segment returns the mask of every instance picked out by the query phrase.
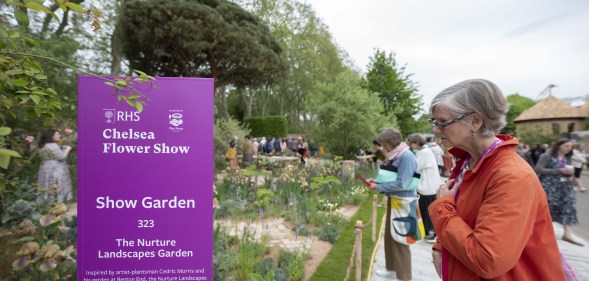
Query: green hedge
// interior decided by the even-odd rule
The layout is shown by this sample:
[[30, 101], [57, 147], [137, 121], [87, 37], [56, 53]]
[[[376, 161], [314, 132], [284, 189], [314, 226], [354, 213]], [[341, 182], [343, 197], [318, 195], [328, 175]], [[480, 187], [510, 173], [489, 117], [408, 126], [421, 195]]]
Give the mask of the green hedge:
[[264, 117], [252, 117], [244, 119], [244, 123], [248, 125], [251, 130], [250, 135], [253, 137], [283, 137], [287, 135], [288, 130], [287, 119], [283, 116], [266, 116]]

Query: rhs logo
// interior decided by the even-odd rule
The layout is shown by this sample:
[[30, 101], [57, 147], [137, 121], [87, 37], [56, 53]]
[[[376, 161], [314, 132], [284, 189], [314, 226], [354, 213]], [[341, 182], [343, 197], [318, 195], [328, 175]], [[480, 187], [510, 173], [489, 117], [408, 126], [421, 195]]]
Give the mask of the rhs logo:
[[182, 131], [183, 129], [181, 125], [184, 123], [182, 117], [183, 119], [183, 113], [182, 115], [183, 110], [169, 110], [169, 125], [172, 125], [168, 128], [172, 131]]
[[103, 109], [104, 115], [104, 116], [106, 119], [106, 123], [113, 123], [115, 122], [115, 118], [116, 110], [114, 109]]

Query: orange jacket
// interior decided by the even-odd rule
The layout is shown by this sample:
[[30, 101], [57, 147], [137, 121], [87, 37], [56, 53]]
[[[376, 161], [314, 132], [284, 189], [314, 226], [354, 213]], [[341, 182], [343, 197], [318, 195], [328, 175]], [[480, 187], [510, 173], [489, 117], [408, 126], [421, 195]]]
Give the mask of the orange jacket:
[[[450, 195], [437, 200], [429, 206], [429, 213], [439, 240], [433, 247], [440, 250], [442, 245], [448, 253], [448, 260], [444, 262], [447, 267], [449, 280], [465, 281], [472, 280], [514, 280], [522, 281], [531, 280], [549, 280], [553, 281], [564, 280], [564, 275], [547, 201], [546, 195], [534, 171], [525, 160], [514, 151], [518, 141], [513, 137], [498, 135], [504, 141], [495, 149], [481, 159], [474, 169], [466, 171], [461, 185], [457, 203]], [[467, 153], [454, 147], [451, 151], [459, 160], [450, 178], [457, 178]]]

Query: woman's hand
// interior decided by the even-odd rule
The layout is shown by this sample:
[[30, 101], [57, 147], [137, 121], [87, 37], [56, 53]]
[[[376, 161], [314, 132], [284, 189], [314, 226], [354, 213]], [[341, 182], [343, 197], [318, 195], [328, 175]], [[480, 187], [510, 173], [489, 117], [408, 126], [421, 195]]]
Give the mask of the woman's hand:
[[564, 167], [559, 169], [561, 173], [561, 174], [568, 175], [572, 175], [574, 172], [574, 168], [572, 169], [568, 167]]
[[72, 149], [72, 147], [68, 145], [64, 145], [63, 150], [65, 156], [67, 156]]
[[371, 178], [368, 178], [367, 181], [371, 185], [366, 187], [371, 190], [375, 190], [376, 188], [376, 183], [375, 179]]
[[443, 183], [438, 189], [436, 193], [436, 199], [438, 199], [445, 196], [450, 196], [455, 197], [455, 196], [457, 192], [457, 188], [454, 188], [450, 189], [454, 184], [456, 180], [454, 179], [450, 179]]
[[442, 267], [441, 269], [442, 263], [442, 257], [441, 252], [437, 250], [433, 250], [432, 253], [432, 261], [439, 277], [442, 278], [441, 273], [442, 275]]

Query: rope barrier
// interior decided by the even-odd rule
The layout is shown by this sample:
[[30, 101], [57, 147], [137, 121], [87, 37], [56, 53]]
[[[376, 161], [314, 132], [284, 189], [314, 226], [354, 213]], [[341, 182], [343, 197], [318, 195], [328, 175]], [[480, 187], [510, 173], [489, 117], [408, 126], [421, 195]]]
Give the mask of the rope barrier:
[[351, 270], [354, 266], [354, 260], [356, 260], [356, 272], [355, 281], [361, 281], [362, 263], [362, 232], [365, 227], [372, 225], [372, 242], [376, 241], [376, 219], [378, 204], [378, 195], [373, 195], [373, 211], [370, 220], [365, 224], [362, 223], [362, 221], [357, 221], [355, 226], [356, 230], [356, 235], [350, 260], [346, 271], [346, 275], [343, 281], [348, 281], [350, 276]]
[[367, 225], [363, 225], [361, 221], [356, 221], [355, 229], [356, 228], [355, 235], [356, 233], [355, 241], [346, 274], [344, 281], [348, 281], [351, 270], [354, 265], [354, 259], [356, 262], [355, 264], [356, 268], [355, 281], [361, 281], [362, 263], [362, 247], [361, 243], [362, 239], [362, 229]]
[[354, 258], [356, 254], [356, 252], [358, 241], [356, 240], [353, 247], [352, 255], [351, 255], [350, 259], [346, 273], [346, 275], [344, 281], [348, 281], [349, 280], [349, 276], [351, 272], [353, 265]]

